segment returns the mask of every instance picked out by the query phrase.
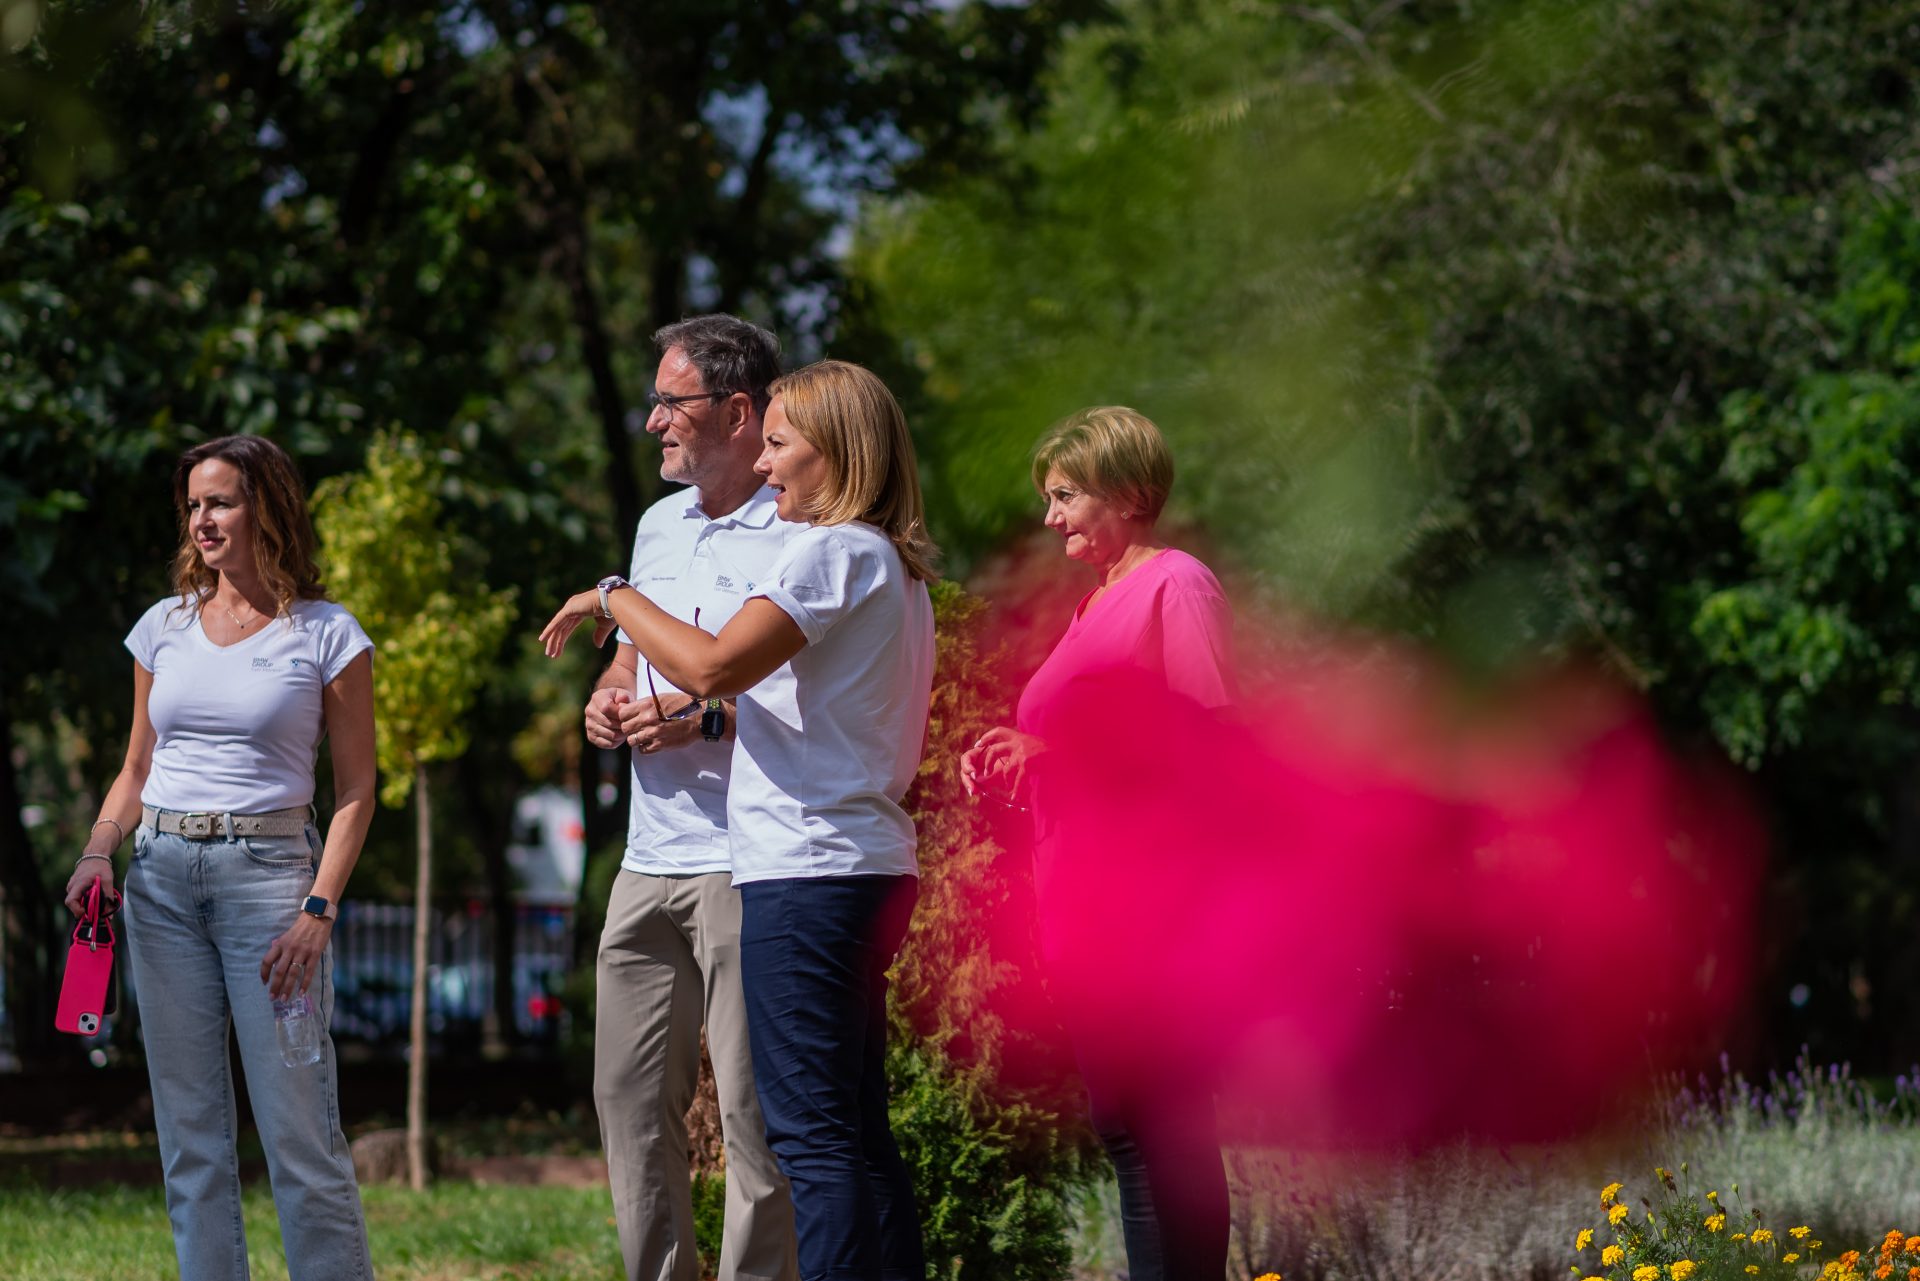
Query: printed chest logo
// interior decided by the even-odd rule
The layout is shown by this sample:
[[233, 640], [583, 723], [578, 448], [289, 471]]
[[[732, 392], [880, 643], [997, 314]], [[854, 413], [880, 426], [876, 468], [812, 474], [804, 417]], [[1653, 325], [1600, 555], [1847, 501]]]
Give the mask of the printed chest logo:
[[[258, 672], [268, 672], [278, 670], [276, 663], [271, 658], [257, 657], [252, 660], [251, 665], [252, 670]], [[303, 670], [308, 666], [307, 660], [294, 658], [287, 660], [289, 668], [297, 672]]]

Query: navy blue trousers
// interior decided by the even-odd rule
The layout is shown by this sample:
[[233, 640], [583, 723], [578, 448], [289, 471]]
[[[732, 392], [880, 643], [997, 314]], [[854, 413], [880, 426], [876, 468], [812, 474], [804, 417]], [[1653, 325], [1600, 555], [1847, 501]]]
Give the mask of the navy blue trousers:
[[912, 1180], [890, 1131], [885, 1070], [887, 972], [901, 944], [917, 895], [917, 879], [907, 876], [853, 876], [754, 882], [742, 886], [741, 968], [755, 1081], [772, 1153], [791, 1186], [803, 1281], [925, 1281], [926, 1267]]

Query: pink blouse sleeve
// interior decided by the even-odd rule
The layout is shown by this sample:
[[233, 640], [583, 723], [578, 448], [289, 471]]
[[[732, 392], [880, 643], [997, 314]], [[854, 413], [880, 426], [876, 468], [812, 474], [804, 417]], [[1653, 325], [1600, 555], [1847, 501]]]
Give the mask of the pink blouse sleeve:
[[1160, 629], [1163, 661], [1170, 690], [1191, 698], [1204, 707], [1219, 707], [1235, 701], [1232, 643], [1232, 616], [1225, 599], [1216, 593], [1196, 590], [1173, 590], [1160, 599]]

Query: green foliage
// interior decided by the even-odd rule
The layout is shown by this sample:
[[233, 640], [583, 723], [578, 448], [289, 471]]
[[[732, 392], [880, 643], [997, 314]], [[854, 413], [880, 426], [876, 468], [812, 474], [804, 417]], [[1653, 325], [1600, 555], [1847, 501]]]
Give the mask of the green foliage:
[[1692, 628], [1714, 670], [1707, 688], [1707, 708], [1720, 739], [1749, 764], [1804, 741], [1810, 720], [1836, 714], [1873, 715], [1876, 707], [1914, 707], [1920, 676], [1920, 588], [1915, 588], [1912, 563], [1920, 535], [1920, 317], [1914, 314], [1910, 291], [1920, 279], [1920, 220], [1908, 206], [1885, 204], [1864, 211], [1839, 250], [1839, 294], [1826, 310], [1829, 326], [1845, 343], [1825, 369], [1808, 372], [1776, 400], [1754, 391], [1730, 396], [1724, 414], [1729, 439], [1725, 467], [1735, 481], [1751, 489], [1740, 521], [1751, 565], [1746, 580], [1720, 588], [1703, 600]]
[[1072, 1156], [1064, 1149], [1041, 1151], [1034, 1141], [1049, 1119], [988, 1099], [970, 1074], [958, 1073], [928, 1047], [897, 1045], [888, 1058], [892, 1127], [917, 1188], [925, 1247], [933, 1276], [944, 1281], [1063, 1281], [1072, 1274], [1065, 1178]]
[[407, 800], [419, 765], [457, 757], [467, 749], [466, 715], [491, 672], [514, 614], [513, 592], [465, 588], [455, 571], [455, 541], [441, 522], [440, 474], [411, 437], [383, 434], [373, 440], [363, 472], [329, 479], [315, 493], [315, 518], [333, 596], [354, 614], [377, 645], [374, 671], [377, 749], [382, 774], [381, 799], [396, 808]]

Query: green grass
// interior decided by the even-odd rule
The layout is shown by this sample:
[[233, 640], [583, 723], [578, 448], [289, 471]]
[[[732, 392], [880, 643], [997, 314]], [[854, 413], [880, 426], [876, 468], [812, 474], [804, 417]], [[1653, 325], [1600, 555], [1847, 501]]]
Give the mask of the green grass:
[[[623, 1274], [606, 1188], [512, 1187], [443, 1183], [421, 1194], [387, 1185], [362, 1189], [375, 1270], [384, 1281], [614, 1281]], [[0, 1189], [0, 1281], [173, 1281], [177, 1274], [162, 1189], [116, 1186], [52, 1191], [24, 1182]], [[249, 1187], [243, 1205], [252, 1274], [257, 1281], [283, 1281], [287, 1277], [278, 1222], [265, 1184]]]

